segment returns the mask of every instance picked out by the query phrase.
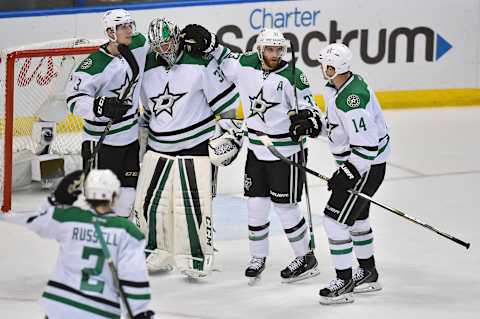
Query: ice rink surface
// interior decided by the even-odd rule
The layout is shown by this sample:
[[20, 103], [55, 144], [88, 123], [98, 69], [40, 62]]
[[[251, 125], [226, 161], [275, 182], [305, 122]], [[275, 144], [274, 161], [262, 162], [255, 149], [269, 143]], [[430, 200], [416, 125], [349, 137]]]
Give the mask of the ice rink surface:
[[[372, 205], [371, 214], [375, 239], [377, 264], [384, 290], [373, 295], [357, 295], [354, 304], [323, 306], [318, 303], [318, 289], [335, 276], [325, 235], [321, 223], [323, 209], [329, 194], [321, 181], [309, 177], [320, 275], [311, 279], [291, 284], [281, 284], [279, 273], [293, 258], [293, 254], [274, 213], [271, 214], [270, 256], [261, 282], [255, 287], [249, 287], [243, 273], [249, 258], [245, 200], [239, 194], [219, 195], [214, 202], [217, 256], [216, 263], [218, 270], [205, 280], [192, 283], [176, 272], [151, 276], [152, 306], [159, 318], [197, 318], [201, 319], [254, 318], [290, 319], [295, 318], [369, 318], [414, 318], [457, 319], [480, 318], [480, 211], [476, 197], [480, 195], [480, 107], [384, 111], [390, 129], [392, 154], [387, 167], [387, 178], [374, 198], [470, 243], [472, 247], [468, 250], [428, 230], [380, 208]], [[58, 248], [55, 242], [41, 239], [20, 226], [0, 222], [0, 319], [43, 318], [42, 310], [37, 302], [54, 266]], [[310, 141], [309, 167], [329, 176], [335, 167], [324, 140]], [[46, 194], [24, 190], [14, 195], [14, 208], [21, 210], [34, 209]], [[221, 172], [220, 185], [225, 184], [242, 186], [242, 179], [231, 180], [231, 173], [242, 168], [241, 157], [234, 165]]]

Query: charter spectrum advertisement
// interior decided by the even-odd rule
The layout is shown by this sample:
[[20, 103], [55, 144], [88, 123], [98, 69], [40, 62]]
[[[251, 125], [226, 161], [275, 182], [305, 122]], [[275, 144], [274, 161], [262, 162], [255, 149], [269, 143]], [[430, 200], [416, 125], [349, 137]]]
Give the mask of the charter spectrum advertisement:
[[[443, 17], [432, 18], [428, 15], [422, 16], [419, 9], [417, 17], [409, 10], [401, 6], [380, 8], [381, 16], [366, 6], [357, 6], [347, 11], [349, 1], [339, 1], [336, 6], [321, 1], [284, 1], [276, 3], [254, 3], [204, 7], [196, 9], [193, 21], [176, 12], [180, 24], [195, 23], [202, 24], [216, 33], [221, 43], [236, 51], [248, 51], [253, 49], [258, 32], [263, 28], [275, 28], [280, 29], [296, 51], [297, 65], [305, 71], [316, 93], [320, 93], [324, 81], [319, 70], [317, 58], [319, 51], [329, 43], [342, 42], [346, 44], [352, 49], [354, 57], [352, 62], [355, 71], [366, 76], [377, 90], [399, 90], [426, 89], [476, 86], [475, 69], [465, 70], [467, 76], [462, 79], [454, 78], [455, 68], [465, 68], [458, 56], [466, 48], [457, 49], [456, 42], [461, 39], [464, 26], [460, 26], [450, 22], [441, 24]], [[462, 57], [475, 64], [475, 53], [469, 52]], [[382, 1], [371, 0], [372, 5], [378, 4], [385, 6]], [[290, 47], [285, 60], [291, 60]], [[350, 1], [350, 3], [359, 3], [362, 1]], [[471, 39], [473, 44], [478, 40]], [[442, 82], [437, 82], [440, 77]]]

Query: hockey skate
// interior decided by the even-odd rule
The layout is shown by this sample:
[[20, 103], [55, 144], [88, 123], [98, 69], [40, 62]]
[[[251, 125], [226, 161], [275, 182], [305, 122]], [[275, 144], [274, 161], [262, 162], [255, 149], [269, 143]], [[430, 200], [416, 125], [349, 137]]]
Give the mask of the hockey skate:
[[248, 265], [245, 271], [245, 276], [249, 278], [249, 280], [248, 284], [251, 286], [255, 285], [261, 278], [261, 274], [265, 268], [266, 257], [252, 257], [250, 260]]
[[157, 249], [154, 249], [149, 255], [146, 259], [147, 268], [149, 272], [149, 273], [164, 272], [168, 272], [173, 270], [173, 266], [167, 262], [169, 258], [169, 256], [163, 252]]
[[353, 291], [354, 289], [354, 285], [353, 278], [347, 281], [337, 278], [330, 282], [327, 286], [319, 291], [320, 299], [319, 303], [324, 305], [337, 304], [350, 303], [354, 301]]
[[289, 283], [306, 279], [312, 277], [319, 275], [319, 271], [317, 268], [318, 263], [315, 256], [312, 252], [308, 252], [305, 256], [297, 257], [284, 269], [281, 271], [282, 283]]
[[354, 288], [354, 293], [364, 293], [378, 291], [382, 289], [381, 285], [378, 281], [378, 271], [374, 268], [357, 268], [353, 275], [353, 279], [355, 287]]

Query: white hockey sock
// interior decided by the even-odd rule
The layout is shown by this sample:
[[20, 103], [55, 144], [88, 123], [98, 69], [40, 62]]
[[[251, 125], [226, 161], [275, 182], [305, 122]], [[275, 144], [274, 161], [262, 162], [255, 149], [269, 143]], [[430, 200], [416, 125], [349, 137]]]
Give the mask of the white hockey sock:
[[281, 222], [287, 237], [291, 245], [295, 255], [297, 257], [303, 256], [307, 254], [309, 250], [309, 237], [308, 228], [304, 218], [301, 214], [298, 204], [284, 204], [274, 203], [274, 207]]
[[344, 224], [341, 224], [329, 217], [325, 216], [323, 220], [324, 228], [326, 233], [328, 237], [330, 250], [333, 260], [336, 269], [341, 270], [351, 268], [353, 263], [353, 254], [352, 252], [353, 248], [353, 244], [348, 230], [348, 226]]
[[373, 237], [373, 233], [369, 223], [369, 219], [368, 218], [364, 220], [357, 220], [351, 228], [350, 226], [350, 234], [353, 241], [353, 246], [354, 252], [356, 257], [360, 259], [367, 259], [373, 256], [374, 252]]
[[268, 256], [269, 248], [268, 236], [269, 234], [269, 214], [271, 203], [270, 199], [267, 197], [251, 197], [247, 199], [248, 215], [249, 241], [250, 251], [251, 255], [257, 257], [264, 257]]
[[115, 201], [113, 209], [118, 216], [127, 217], [129, 217], [131, 212], [132, 212], [136, 194], [135, 192], [135, 188], [127, 187], [121, 187], [120, 192], [120, 194], [117, 200]]

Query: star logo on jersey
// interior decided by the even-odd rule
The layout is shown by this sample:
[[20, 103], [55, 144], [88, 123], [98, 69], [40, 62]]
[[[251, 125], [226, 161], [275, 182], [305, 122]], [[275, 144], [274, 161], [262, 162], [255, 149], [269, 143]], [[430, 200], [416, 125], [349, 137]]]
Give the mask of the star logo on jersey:
[[331, 137], [332, 132], [335, 128], [339, 126], [339, 124], [336, 124], [329, 122], [328, 117], [328, 112], [325, 119], [327, 124], [326, 126], [328, 133], [328, 137], [329, 141], [333, 143], [333, 141]]
[[153, 102], [152, 111], [158, 117], [162, 112], [166, 112], [168, 114], [173, 118], [173, 108], [176, 102], [182, 98], [183, 96], [187, 94], [186, 92], [177, 94], [172, 93], [169, 88], [169, 83], [167, 83], [163, 92], [158, 95], [158, 96], [149, 98]]
[[273, 102], [269, 102], [264, 99], [263, 92], [263, 86], [257, 95], [257, 96], [253, 97], [249, 97], [251, 103], [250, 106], [250, 113], [249, 117], [254, 117], [252, 116], [258, 115], [259, 116], [261, 120], [265, 122], [265, 114], [267, 110], [275, 106], [280, 104], [281, 103]]
[[138, 81], [138, 78], [129, 88], [130, 78], [128, 72], [126, 72], [124, 81], [120, 87], [116, 89], [111, 90], [109, 90], [119, 98], [117, 99], [121, 99], [123, 96], [128, 95], [124, 102], [127, 104], [132, 104], [133, 99], [132, 98], [133, 94], [130, 94], [130, 92], [124, 92], [129, 89], [132, 93]]

